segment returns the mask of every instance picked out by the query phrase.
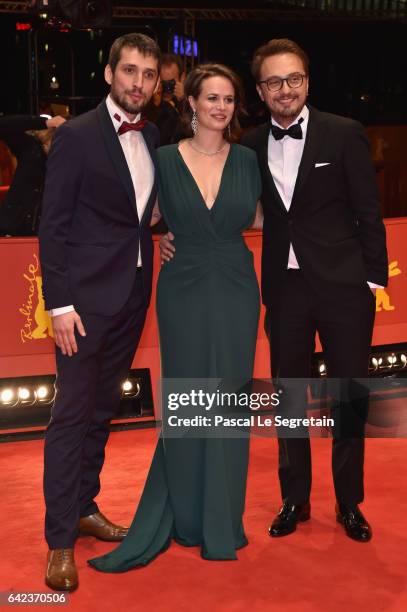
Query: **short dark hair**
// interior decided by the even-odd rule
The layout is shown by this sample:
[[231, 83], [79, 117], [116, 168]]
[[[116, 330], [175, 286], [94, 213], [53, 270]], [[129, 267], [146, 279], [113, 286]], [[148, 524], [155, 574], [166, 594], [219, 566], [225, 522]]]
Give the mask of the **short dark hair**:
[[235, 109], [230, 124], [230, 139], [227, 131], [225, 136], [227, 140], [237, 141], [241, 134], [241, 129], [239, 121], [239, 117], [243, 112], [243, 90], [240, 78], [232, 69], [222, 64], [213, 63], [203, 64], [198, 66], [189, 73], [184, 83], [185, 111], [183, 115], [183, 122], [187, 131], [191, 134], [192, 132], [190, 124], [192, 115], [192, 110], [188, 102], [188, 97], [191, 96], [197, 100], [201, 92], [203, 83], [206, 79], [217, 76], [225, 78], [229, 80], [233, 86], [235, 98]]
[[113, 73], [114, 73], [118, 63], [119, 63], [121, 56], [121, 52], [124, 47], [135, 48], [144, 56], [150, 55], [157, 59], [158, 66], [157, 67], [159, 72], [161, 65], [161, 51], [157, 43], [151, 37], [138, 33], [129, 33], [117, 38], [113, 43], [110, 49], [109, 54], [108, 63]]
[[260, 81], [260, 74], [262, 65], [265, 59], [271, 56], [280, 54], [291, 53], [297, 55], [302, 61], [306, 75], [308, 76], [309, 72], [309, 58], [303, 49], [295, 42], [289, 39], [281, 38], [283, 39], [273, 39], [268, 42], [257, 49], [254, 54], [251, 66], [251, 71], [254, 78], [257, 83]]
[[179, 71], [179, 77], [183, 73], [184, 69], [183, 61], [182, 61], [181, 57], [175, 54], [171, 53], [167, 53], [162, 55], [161, 62], [161, 67], [166, 66], [170, 66], [174, 63], [176, 65]]

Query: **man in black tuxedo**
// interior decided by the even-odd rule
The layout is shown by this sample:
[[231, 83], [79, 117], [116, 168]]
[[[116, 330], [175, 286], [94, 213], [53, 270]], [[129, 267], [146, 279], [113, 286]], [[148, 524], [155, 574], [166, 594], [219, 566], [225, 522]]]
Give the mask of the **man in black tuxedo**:
[[[242, 143], [256, 151], [263, 181], [261, 201], [264, 215], [262, 261], [262, 295], [266, 310], [266, 328], [270, 341], [273, 377], [284, 379], [307, 379], [310, 375], [316, 330], [320, 337], [328, 377], [342, 380], [367, 377], [375, 310], [375, 288], [386, 285], [388, 267], [384, 226], [380, 214], [378, 193], [371, 161], [368, 141], [360, 124], [353, 120], [321, 112], [306, 105], [309, 77], [307, 56], [297, 44], [287, 39], [276, 39], [255, 51], [252, 68], [259, 95], [271, 112], [271, 122], [258, 127], [244, 137]], [[335, 427], [333, 440], [332, 467], [337, 504], [336, 509], [337, 520], [342, 523], [348, 536], [359, 541], [369, 541], [372, 530], [357, 506], [363, 501], [364, 423], [367, 401], [358, 399], [343, 406], [336, 416], [342, 435]], [[295, 530], [298, 522], [310, 519], [311, 457], [308, 431], [301, 437], [279, 437], [279, 474], [283, 505], [268, 533], [275, 537], [287, 535]]]
[[160, 67], [160, 50], [152, 38], [139, 34], [126, 34], [113, 43], [105, 73], [106, 82], [111, 86], [109, 95], [97, 108], [65, 124], [58, 130], [49, 156], [39, 237], [45, 303], [52, 317], [56, 348], [57, 375], [55, 401], [45, 440], [44, 490], [46, 505], [45, 534], [49, 549], [45, 582], [53, 589], [72, 590], [79, 584], [73, 551], [76, 538], [81, 533], [107, 540], [122, 540], [128, 529], [112, 523], [100, 512], [95, 500], [100, 488], [99, 474], [102, 468], [110, 421], [118, 407], [121, 393], [121, 383], [128, 373], [143, 327], [151, 293], [153, 246], [150, 230], [150, 221], [156, 197], [155, 149], [158, 145], [158, 128], [140, 117], [140, 112], [149, 101], [157, 85]]

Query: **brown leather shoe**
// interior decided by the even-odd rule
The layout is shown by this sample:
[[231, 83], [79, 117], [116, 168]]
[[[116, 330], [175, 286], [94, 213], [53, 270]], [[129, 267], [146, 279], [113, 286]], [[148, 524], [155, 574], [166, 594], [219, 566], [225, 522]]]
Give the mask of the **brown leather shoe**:
[[78, 575], [74, 558], [74, 552], [73, 547], [69, 549], [53, 549], [49, 550], [47, 558], [47, 566], [45, 579], [46, 585], [55, 590], [70, 591], [74, 591], [78, 586]]
[[86, 517], [82, 517], [79, 521], [79, 533], [82, 535], [90, 535], [105, 541], [120, 541], [124, 539], [128, 532], [128, 528], [113, 524], [102, 513], [98, 512]]

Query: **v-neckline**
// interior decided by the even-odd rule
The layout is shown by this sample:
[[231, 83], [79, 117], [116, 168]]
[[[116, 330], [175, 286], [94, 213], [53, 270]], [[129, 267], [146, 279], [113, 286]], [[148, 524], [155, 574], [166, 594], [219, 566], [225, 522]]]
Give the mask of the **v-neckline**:
[[219, 188], [211, 208], [208, 207], [203, 195], [196, 180], [184, 158], [182, 154], [179, 149], [179, 144], [176, 145], [177, 149], [178, 156], [180, 157], [182, 163], [186, 169], [200, 197], [201, 202], [204, 206], [207, 212], [210, 213], [212, 212], [220, 196], [222, 190], [224, 177], [226, 168], [229, 162], [233, 145], [234, 144], [230, 143], [230, 147], [222, 170]]

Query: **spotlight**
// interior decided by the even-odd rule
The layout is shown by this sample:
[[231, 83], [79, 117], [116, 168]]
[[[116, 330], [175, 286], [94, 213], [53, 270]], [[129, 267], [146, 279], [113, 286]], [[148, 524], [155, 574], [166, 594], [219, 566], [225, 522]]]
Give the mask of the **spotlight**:
[[123, 393], [123, 397], [127, 399], [133, 399], [137, 397], [140, 393], [141, 387], [139, 380], [135, 379], [127, 379], [123, 382], [122, 387]]
[[20, 400], [28, 400], [30, 396], [30, 392], [29, 389], [22, 387], [18, 389], [18, 396]]
[[[400, 378], [406, 378], [407, 370], [407, 343], [402, 344], [386, 345], [377, 346], [372, 347], [372, 352], [369, 358], [369, 376], [375, 377]], [[312, 376], [316, 378], [323, 378], [327, 376], [327, 370], [323, 359], [324, 357], [323, 353], [315, 353], [312, 362]]]
[[2, 391], [0, 396], [3, 403], [6, 404], [12, 401], [14, 397], [14, 393], [12, 389], [8, 388]]
[[39, 386], [36, 391], [36, 395], [37, 399], [42, 400], [48, 397], [49, 391], [47, 387], [45, 386]]
[[[54, 374], [43, 374], [45, 375], [4, 378], [0, 378], [0, 443], [12, 436], [41, 435], [50, 420], [51, 408], [56, 394]], [[154, 407], [150, 373], [149, 368], [129, 370], [118, 383], [118, 392], [121, 397], [118, 411], [112, 423], [112, 428], [121, 429], [134, 426], [139, 418], [154, 420]]]

